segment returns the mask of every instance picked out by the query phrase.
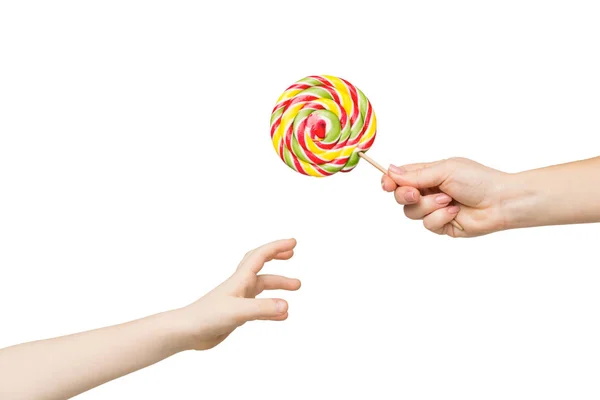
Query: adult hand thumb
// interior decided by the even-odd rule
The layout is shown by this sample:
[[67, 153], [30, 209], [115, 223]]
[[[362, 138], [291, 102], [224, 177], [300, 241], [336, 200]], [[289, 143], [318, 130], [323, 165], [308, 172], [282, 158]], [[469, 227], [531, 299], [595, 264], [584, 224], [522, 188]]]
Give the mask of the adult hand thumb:
[[388, 174], [399, 186], [408, 186], [420, 189], [438, 186], [448, 177], [449, 173], [445, 162], [436, 162], [438, 163], [426, 164], [413, 164], [400, 167], [389, 165]]

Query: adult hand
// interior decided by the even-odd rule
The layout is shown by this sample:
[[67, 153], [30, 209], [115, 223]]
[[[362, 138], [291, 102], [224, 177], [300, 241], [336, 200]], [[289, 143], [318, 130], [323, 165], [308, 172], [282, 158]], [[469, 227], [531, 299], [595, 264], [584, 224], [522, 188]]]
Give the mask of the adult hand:
[[[506, 198], [505, 190], [510, 175], [485, 166], [466, 158], [451, 158], [435, 162], [412, 164], [401, 166], [390, 165], [387, 175], [382, 176], [382, 186], [385, 191], [394, 193], [395, 200], [404, 207], [404, 212], [407, 217], [414, 220], [422, 220], [425, 228], [438, 234], [444, 234], [454, 237], [468, 237], [477, 236], [505, 229], [507, 220], [502, 208]], [[465, 230], [459, 230], [450, 223], [454, 218]]]
[[[516, 173], [504, 173], [464, 158], [452, 158], [431, 163], [413, 164], [399, 167], [391, 165], [381, 181], [384, 191], [393, 192], [397, 202], [404, 206], [405, 215], [411, 219], [422, 220], [426, 228], [436, 233], [457, 237], [473, 237], [507, 229], [554, 225], [590, 223], [600, 222], [600, 157], [582, 160]], [[463, 227], [463, 232], [449, 223], [454, 219]]]

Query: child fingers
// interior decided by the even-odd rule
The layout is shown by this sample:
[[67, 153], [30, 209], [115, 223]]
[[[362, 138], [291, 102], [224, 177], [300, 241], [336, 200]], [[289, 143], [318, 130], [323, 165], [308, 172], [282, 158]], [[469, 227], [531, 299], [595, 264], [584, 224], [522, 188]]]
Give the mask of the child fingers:
[[287, 260], [293, 257], [294, 253], [293, 249], [288, 251], [285, 251], [276, 255], [275, 255], [274, 259], [279, 260]]
[[[297, 241], [294, 239], [284, 239], [268, 243], [248, 252], [237, 269], [247, 269], [254, 273], [258, 273], [261, 270], [265, 263], [278, 257], [286, 257], [290, 258], [292, 254], [289, 253], [295, 248]], [[288, 258], [280, 258], [284, 260]]]
[[266, 244], [260, 247], [253, 251], [249, 258], [254, 257], [259, 260], [264, 261], [270, 261], [278, 255], [286, 252], [291, 251], [295, 248], [296, 244], [296, 239], [283, 239], [272, 242]]
[[439, 209], [426, 216], [423, 220], [423, 224], [425, 228], [433, 232], [438, 234], [442, 234], [445, 232], [444, 228], [455, 218], [461, 208], [457, 206], [451, 206]]
[[265, 274], [263, 275], [259, 275], [257, 285], [259, 289], [259, 293], [265, 290], [283, 290], [294, 291], [298, 290], [301, 286], [300, 280], [294, 278], [290, 278], [278, 275], [273, 275]]
[[451, 197], [443, 193], [439, 193], [435, 194], [422, 196], [416, 204], [409, 204], [404, 207], [404, 212], [407, 217], [414, 220], [422, 219], [433, 212], [447, 206], [452, 201]]
[[263, 261], [268, 261], [274, 258], [279, 254], [287, 252], [293, 250], [296, 245], [296, 239], [283, 239], [281, 240], [277, 240], [263, 245], [251, 251], [247, 255], [249, 260], [251, 258], [257, 259]]
[[278, 316], [268, 318], [264, 318], [267, 320], [276, 321], [282, 321], [287, 319], [289, 315], [288, 314], [287, 312]]
[[288, 305], [286, 301], [281, 299], [268, 298], [270, 299], [241, 299], [242, 304], [241, 311], [244, 319], [248, 321], [254, 320], [277, 319], [284, 318], [288, 311]]

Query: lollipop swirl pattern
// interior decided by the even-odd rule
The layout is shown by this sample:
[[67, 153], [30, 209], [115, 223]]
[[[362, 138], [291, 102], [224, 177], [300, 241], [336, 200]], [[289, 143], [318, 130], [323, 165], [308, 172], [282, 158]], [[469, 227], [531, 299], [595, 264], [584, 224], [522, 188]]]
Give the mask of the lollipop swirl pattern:
[[300, 173], [316, 177], [330, 176], [338, 172], [350, 172], [359, 162], [359, 152], [367, 152], [374, 142], [376, 134], [376, 117], [369, 100], [359, 89], [344, 79], [327, 75], [316, 75], [304, 78], [291, 85], [279, 98], [271, 116], [271, 138], [275, 149], [283, 161], [291, 168]]

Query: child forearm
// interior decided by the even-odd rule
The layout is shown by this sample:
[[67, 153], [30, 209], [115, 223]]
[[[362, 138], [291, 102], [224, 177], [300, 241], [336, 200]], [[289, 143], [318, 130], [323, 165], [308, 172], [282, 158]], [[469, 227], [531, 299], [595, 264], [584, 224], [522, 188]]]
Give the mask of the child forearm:
[[510, 228], [515, 228], [552, 225], [600, 222], [600, 157], [528, 171], [512, 175], [509, 185], [507, 197], [505, 201], [505, 214], [507, 218], [507, 223]]
[[286, 239], [265, 244], [247, 253], [231, 276], [220, 285], [194, 302], [184, 307], [123, 324], [67, 336], [17, 345], [0, 350], [0, 400], [44, 400], [67, 399], [114, 379], [148, 366], [184, 350], [205, 350], [215, 347], [229, 336], [235, 329], [249, 321], [259, 320], [282, 321], [288, 319], [288, 306], [286, 300], [274, 298], [254, 298], [266, 290], [299, 290], [300, 280], [277, 275], [259, 273], [267, 262], [273, 260], [288, 260], [293, 256], [296, 240]]
[[67, 336], [17, 345], [0, 350], [0, 398], [5, 400], [22, 399], [67, 399], [116, 378], [153, 364], [183, 350], [181, 337], [177, 335], [175, 312], [167, 312], [123, 324]]

